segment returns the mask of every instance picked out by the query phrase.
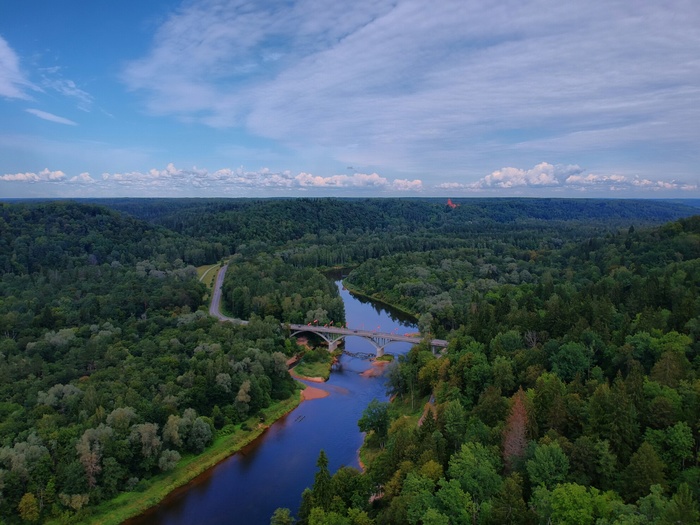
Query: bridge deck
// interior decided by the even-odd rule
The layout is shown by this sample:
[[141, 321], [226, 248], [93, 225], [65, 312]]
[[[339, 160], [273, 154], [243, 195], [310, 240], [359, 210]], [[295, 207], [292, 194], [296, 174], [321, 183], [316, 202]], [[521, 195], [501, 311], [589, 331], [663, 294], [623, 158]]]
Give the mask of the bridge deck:
[[[398, 334], [355, 329], [325, 326], [294, 324], [289, 324], [290, 331], [303, 331], [321, 334], [335, 334], [347, 336], [357, 336], [367, 338], [376, 338], [394, 342], [404, 342], [417, 344], [424, 340], [422, 337], [413, 336]], [[429, 341], [431, 346], [444, 348], [448, 346], [447, 340], [434, 339]]]

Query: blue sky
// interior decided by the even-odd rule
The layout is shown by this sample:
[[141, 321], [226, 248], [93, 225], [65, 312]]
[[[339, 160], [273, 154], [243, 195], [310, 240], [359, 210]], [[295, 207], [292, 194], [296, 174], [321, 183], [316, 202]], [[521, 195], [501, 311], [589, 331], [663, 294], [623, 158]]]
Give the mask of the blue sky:
[[22, 0], [4, 2], [0, 9], [0, 197], [224, 196], [517, 196], [699, 198], [700, 192], [700, 6], [697, 0], [562, 2], [558, 0], [414, 0], [309, 0], [272, 2], [131, 0], [116, 2]]

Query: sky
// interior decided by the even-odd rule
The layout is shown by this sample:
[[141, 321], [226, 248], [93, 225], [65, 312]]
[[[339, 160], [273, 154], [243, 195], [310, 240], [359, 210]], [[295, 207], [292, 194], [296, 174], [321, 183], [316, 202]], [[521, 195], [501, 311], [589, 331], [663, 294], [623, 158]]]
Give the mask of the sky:
[[700, 3], [696, 0], [593, 0], [569, 2], [558, 0], [402, 0], [168, 1], [0, 0], [0, 198], [49, 197], [229, 197], [360, 196], [700, 198]]

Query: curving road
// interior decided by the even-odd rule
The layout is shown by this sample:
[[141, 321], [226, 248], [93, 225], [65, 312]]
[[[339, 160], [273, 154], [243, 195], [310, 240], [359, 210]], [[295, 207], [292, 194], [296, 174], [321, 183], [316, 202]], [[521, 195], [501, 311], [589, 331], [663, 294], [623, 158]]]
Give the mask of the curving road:
[[232, 322], [238, 324], [246, 324], [249, 322], [246, 321], [226, 316], [222, 313], [220, 307], [223, 281], [228, 267], [228, 263], [220, 268], [217, 274], [213, 288], [209, 312], [213, 316], [222, 321]]

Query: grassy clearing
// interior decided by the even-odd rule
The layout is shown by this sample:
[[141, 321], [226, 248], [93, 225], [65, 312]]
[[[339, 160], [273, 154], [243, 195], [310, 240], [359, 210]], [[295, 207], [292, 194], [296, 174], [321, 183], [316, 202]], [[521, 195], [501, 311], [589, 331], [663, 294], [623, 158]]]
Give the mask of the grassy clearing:
[[331, 362], [330, 358], [327, 362], [305, 362], [303, 359], [294, 369], [295, 373], [303, 377], [319, 377], [327, 381], [330, 376]]
[[197, 268], [197, 273], [199, 280], [205, 284], [209, 290], [212, 288], [219, 268], [220, 268], [220, 264], [217, 264], [201, 266]]
[[301, 361], [295, 366], [294, 371], [299, 376], [311, 378], [323, 378], [325, 382], [329, 379], [332, 363], [338, 352], [330, 353], [326, 348], [320, 347], [316, 347], [305, 352]]
[[[302, 401], [298, 392], [288, 399], [280, 402], [262, 411], [265, 423], [260, 423], [260, 418], [254, 417], [235, 427], [235, 431], [228, 435], [218, 437], [206, 451], [199, 455], [184, 456], [173, 471], [153, 477], [146, 482], [144, 488], [138, 492], [122, 493], [117, 497], [98, 506], [87, 510], [85, 514], [74, 516], [70, 522], [82, 525], [117, 525], [132, 517], [136, 516], [162, 501], [172, 491], [186, 484], [196, 477], [250, 443], [259, 436], [275, 421], [295, 408]], [[241, 424], [253, 430], [245, 431], [241, 430]], [[59, 521], [50, 522], [58, 525]]]

